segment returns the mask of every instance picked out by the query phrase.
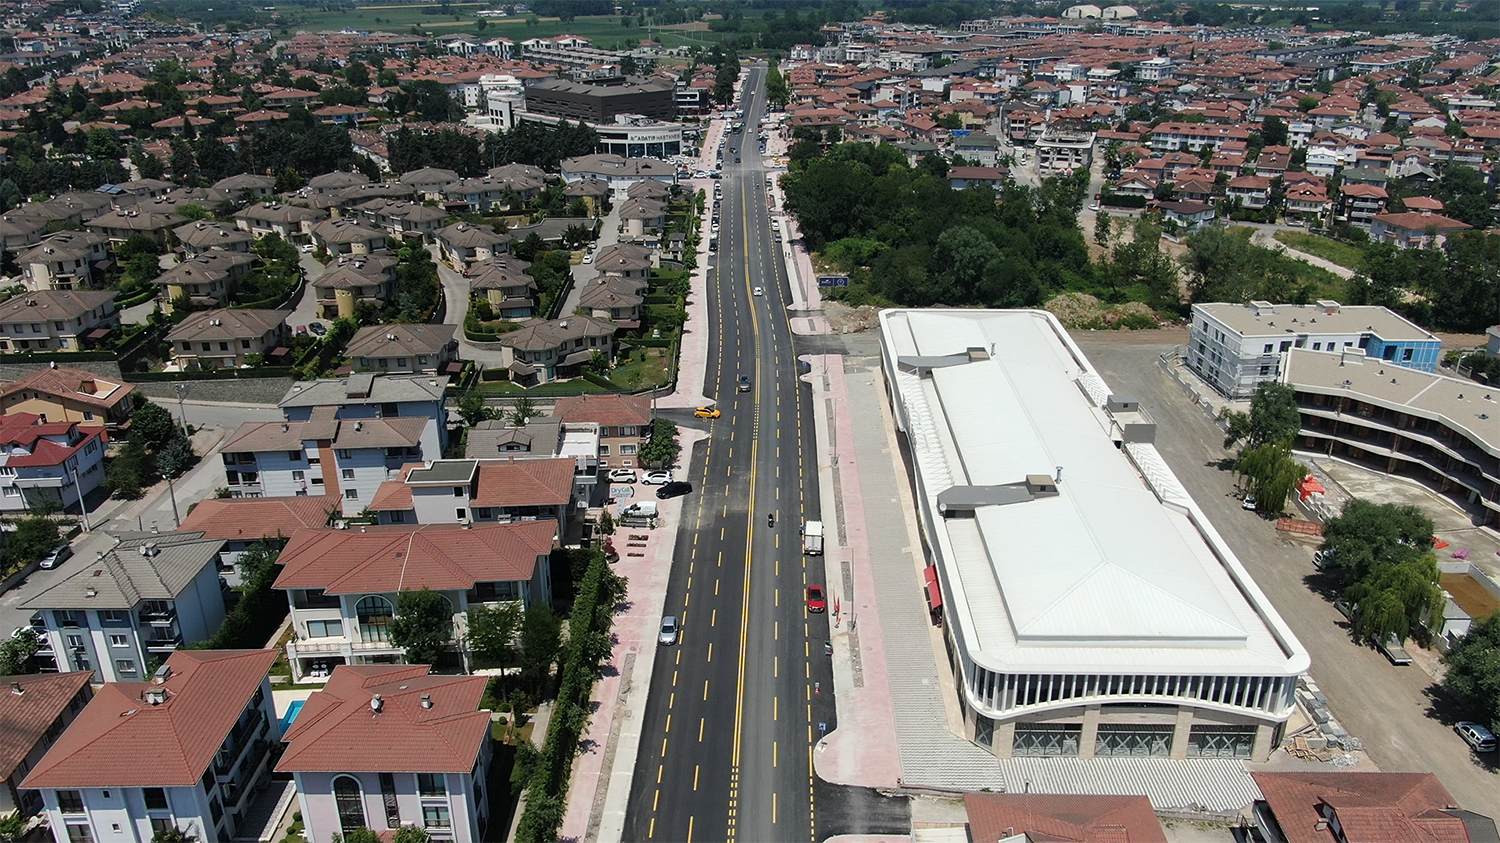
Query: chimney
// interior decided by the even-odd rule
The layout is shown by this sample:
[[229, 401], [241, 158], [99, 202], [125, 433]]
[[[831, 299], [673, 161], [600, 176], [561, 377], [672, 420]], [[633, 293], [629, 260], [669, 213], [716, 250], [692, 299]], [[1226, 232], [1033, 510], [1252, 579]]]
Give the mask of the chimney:
[[383, 701], [380, 694], [377, 693], [372, 695], [370, 702], [370, 706], [372, 713], [376, 714], [380, 713], [383, 707]]
[[421, 696], [421, 707], [425, 709], [431, 709], [433, 705], [430, 693], [423, 693]]
[[161, 688], [153, 687], [146, 690], [144, 694], [144, 700], [148, 705], [155, 706], [161, 705], [167, 701], [167, 692], [165, 688]]
[[11, 682], [11, 690], [13, 694], [20, 696], [24, 694], [25, 690], [19, 682]]

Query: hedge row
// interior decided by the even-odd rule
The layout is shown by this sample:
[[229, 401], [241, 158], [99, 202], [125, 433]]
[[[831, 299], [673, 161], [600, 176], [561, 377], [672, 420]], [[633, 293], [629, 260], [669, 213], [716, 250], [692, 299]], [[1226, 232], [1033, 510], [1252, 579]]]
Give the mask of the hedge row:
[[568, 641], [564, 649], [558, 694], [544, 744], [527, 781], [528, 796], [525, 809], [518, 823], [514, 839], [519, 843], [550, 843], [557, 840], [565, 811], [567, 786], [573, 758], [580, 748], [579, 740], [588, 722], [590, 699], [594, 683], [601, 677], [601, 666], [612, 650], [611, 630], [615, 606], [626, 594], [627, 582], [611, 570], [602, 552], [596, 552], [579, 586], [570, 619]]
[[164, 382], [210, 380], [250, 379], [293, 377], [295, 371], [294, 367], [280, 366], [261, 366], [263, 367], [243, 368], [206, 369], [192, 371], [148, 372], [129, 372], [123, 373], [125, 379], [132, 382]]

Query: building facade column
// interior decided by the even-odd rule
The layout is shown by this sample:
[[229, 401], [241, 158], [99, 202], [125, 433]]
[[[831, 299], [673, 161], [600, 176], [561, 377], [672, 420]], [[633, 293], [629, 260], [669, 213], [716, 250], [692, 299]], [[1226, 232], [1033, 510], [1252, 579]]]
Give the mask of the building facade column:
[[1257, 762], [1265, 762], [1274, 749], [1273, 740], [1279, 725], [1274, 723], [1262, 723], [1257, 725], [1255, 738], [1253, 742], [1251, 760]]
[[1193, 709], [1181, 705], [1178, 709], [1170, 751], [1170, 758], [1175, 759], [1187, 759], [1187, 750], [1194, 718]]
[[1094, 757], [1101, 712], [1101, 707], [1098, 703], [1086, 706], [1083, 715], [1082, 729], [1079, 741], [1079, 759], [1090, 759]]
[[1009, 758], [1013, 757], [1015, 726], [1015, 721], [1007, 721], [995, 724], [993, 738], [992, 750], [998, 758]]

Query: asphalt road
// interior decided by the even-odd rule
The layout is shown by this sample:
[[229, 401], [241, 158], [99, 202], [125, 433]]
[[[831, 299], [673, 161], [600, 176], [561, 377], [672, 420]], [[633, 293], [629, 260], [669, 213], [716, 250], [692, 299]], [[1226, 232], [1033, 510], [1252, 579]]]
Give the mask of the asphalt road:
[[1156, 357], [1170, 346], [1129, 343], [1128, 335], [1106, 332], [1073, 334], [1083, 351], [1114, 391], [1137, 396], [1157, 423], [1156, 445], [1188, 492], [1193, 496], [1311, 656], [1311, 675], [1329, 698], [1332, 711], [1383, 771], [1434, 771], [1463, 808], [1491, 816], [1500, 815], [1500, 779], [1494, 754], [1481, 761], [1450, 728], [1458, 718], [1428, 676], [1415, 666], [1395, 667], [1373, 648], [1353, 642], [1343, 618], [1320, 592], [1324, 584], [1310, 561], [1314, 547], [1282, 537], [1270, 522], [1243, 510], [1231, 494], [1234, 484], [1219, 430], [1156, 365]]
[[[810, 565], [801, 552], [799, 526], [819, 516], [810, 396], [801, 387], [785, 308], [791, 301], [783, 266], [776, 257], [753, 128], [730, 137], [726, 149], [719, 253], [709, 277], [710, 358], [704, 393], [715, 398], [724, 416], [708, 424], [710, 438], [696, 449], [686, 466], [695, 499], [685, 506], [665, 609], [684, 621], [680, 643], [658, 649], [624, 835], [628, 840], [811, 840], [829, 836], [819, 816], [818, 794], [827, 786], [816, 781], [810, 763], [820, 724], [835, 728], [831, 669], [823, 647], [829, 639], [828, 617], [805, 610], [805, 588], [821, 565]], [[763, 69], [754, 68], [746, 77], [747, 127], [754, 127], [764, 106]], [[848, 814], [843, 803], [859, 800], [858, 792], [841, 798], [836, 815]], [[751, 391], [736, 392], [741, 376], [750, 377]]]

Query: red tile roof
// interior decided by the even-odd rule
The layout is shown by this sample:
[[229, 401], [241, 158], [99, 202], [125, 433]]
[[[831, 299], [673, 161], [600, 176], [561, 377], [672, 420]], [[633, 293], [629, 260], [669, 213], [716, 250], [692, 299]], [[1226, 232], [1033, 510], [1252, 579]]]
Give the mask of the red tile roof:
[[135, 389], [134, 385], [104, 378], [87, 371], [65, 367], [42, 369], [0, 387], [0, 397], [9, 396], [21, 391], [34, 391], [108, 409], [115, 407]]
[[650, 423], [650, 399], [646, 396], [608, 395], [584, 395], [559, 398], [554, 406], [553, 415], [565, 422], [591, 422], [606, 426], [644, 426]]
[[[471, 507], [564, 506], [570, 501], [575, 460], [568, 458], [517, 460], [480, 460], [476, 478], [476, 489], [470, 503]], [[373, 511], [411, 510], [414, 506], [411, 489], [406, 482], [412, 470], [421, 467], [421, 462], [402, 466], [400, 479], [382, 482], [368, 508]]]
[[[103, 427], [78, 428], [74, 422], [41, 422], [38, 414], [19, 412], [0, 416], [0, 444], [11, 448], [22, 447], [30, 453], [12, 452], [4, 464], [13, 467], [40, 466], [57, 466], [73, 456], [90, 442], [101, 437], [103, 433]], [[69, 438], [77, 429], [78, 439], [71, 445], [43, 437], [56, 437]]]
[[558, 523], [550, 519], [499, 524], [482, 524], [466, 530], [454, 524], [427, 525], [413, 529], [364, 531], [352, 530], [297, 530], [278, 559], [284, 567], [274, 586], [280, 589], [304, 588], [321, 589], [330, 594], [414, 590], [426, 587], [435, 590], [468, 590], [477, 582], [531, 580], [538, 556], [549, 554], [554, 545]]
[[[96, 695], [22, 783], [25, 788], [154, 787], [196, 786], [277, 656], [276, 650], [200, 650], [174, 652], [166, 663], [173, 673], [160, 687], [150, 682], [107, 683]], [[147, 689], [165, 688], [168, 700], [151, 706], [144, 698]]]
[[1329, 827], [1319, 828], [1325, 804], [1335, 813], [1349, 843], [1466, 843], [1469, 839], [1463, 820], [1444, 811], [1458, 809], [1455, 800], [1432, 773], [1360, 772], [1252, 772], [1253, 777], [1288, 843], [1333, 843], [1336, 839]]
[[[488, 681], [486, 677], [429, 676], [429, 666], [371, 666], [337, 666], [324, 689], [311, 695], [284, 739], [288, 746], [276, 768], [282, 772], [335, 772], [353, 770], [384, 772], [459, 773], [471, 771], [490, 730], [490, 713], [478, 707]], [[375, 695], [380, 695], [379, 713], [375, 713], [371, 704]], [[431, 707], [422, 706], [425, 695]]]
[[991, 843], [1022, 833], [1029, 835], [1031, 839], [1075, 843], [1166, 843], [1167, 839], [1147, 796], [1095, 795], [1057, 795], [965, 793], [964, 800], [968, 815], [970, 838], [975, 843]]
[[229, 540], [253, 540], [270, 536], [289, 536], [298, 529], [327, 527], [331, 512], [340, 510], [338, 499], [332, 495], [263, 498], [209, 498], [198, 503], [183, 521], [179, 529], [185, 532], [202, 531], [206, 538]]
[[[0, 781], [7, 780], [64, 711], [70, 702], [89, 682], [93, 671], [78, 671], [65, 673], [20, 675], [5, 677], [4, 686], [0, 688]], [[22, 693], [14, 692], [18, 685]]]

